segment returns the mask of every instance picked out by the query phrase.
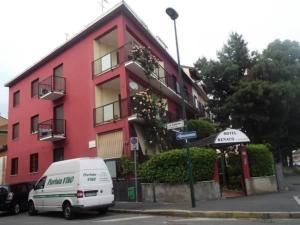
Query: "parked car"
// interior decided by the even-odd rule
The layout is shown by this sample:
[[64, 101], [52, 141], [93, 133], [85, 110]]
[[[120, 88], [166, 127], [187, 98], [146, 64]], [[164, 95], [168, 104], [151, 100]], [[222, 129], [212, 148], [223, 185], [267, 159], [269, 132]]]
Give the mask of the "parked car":
[[8, 211], [14, 214], [17, 214], [28, 209], [27, 201], [30, 190], [33, 188], [33, 184], [29, 183], [20, 183], [18, 184], [4, 185], [0, 185], [0, 211]]
[[35, 185], [33, 190], [30, 192], [28, 200], [28, 212], [30, 216], [35, 215], [38, 211], [42, 212], [49, 211], [62, 211], [65, 218], [68, 219], [72, 219], [76, 210], [80, 211], [86, 209], [97, 210], [101, 213], [106, 212], [109, 206], [114, 205], [114, 197], [112, 180], [105, 162], [100, 158], [78, 158], [52, 163], [43, 175]]

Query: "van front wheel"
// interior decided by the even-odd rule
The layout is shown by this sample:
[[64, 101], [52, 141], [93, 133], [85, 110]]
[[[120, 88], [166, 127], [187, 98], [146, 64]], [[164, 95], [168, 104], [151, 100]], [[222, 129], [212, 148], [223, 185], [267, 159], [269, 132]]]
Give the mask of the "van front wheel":
[[34, 204], [31, 200], [28, 204], [28, 214], [31, 216], [33, 216], [37, 214], [37, 212], [35, 208]]
[[74, 218], [74, 213], [72, 207], [69, 202], [65, 202], [67, 203], [64, 203], [63, 208], [63, 212], [65, 219], [69, 220]]

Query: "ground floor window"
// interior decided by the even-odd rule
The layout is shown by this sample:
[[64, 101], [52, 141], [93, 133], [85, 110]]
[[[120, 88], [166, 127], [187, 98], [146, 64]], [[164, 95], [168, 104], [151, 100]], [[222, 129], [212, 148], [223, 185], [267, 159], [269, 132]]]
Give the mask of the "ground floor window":
[[16, 175], [18, 172], [18, 158], [12, 158], [11, 163], [11, 175]]
[[33, 153], [35, 154], [31, 154], [30, 157], [30, 173], [37, 172], [38, 170], [38, 153]]
[[54, 148], [53, 155], [53, 162], [61, 161], [64, 160], [64, 148], [56, 148], [55, 150]]

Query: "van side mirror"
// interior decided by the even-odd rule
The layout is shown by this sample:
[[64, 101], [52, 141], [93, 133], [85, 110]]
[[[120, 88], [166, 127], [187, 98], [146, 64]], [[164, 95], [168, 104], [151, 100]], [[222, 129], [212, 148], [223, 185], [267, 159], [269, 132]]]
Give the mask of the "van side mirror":
[[36, 183], [33, 187], [34, 190], [37, 190], [37, 186]]

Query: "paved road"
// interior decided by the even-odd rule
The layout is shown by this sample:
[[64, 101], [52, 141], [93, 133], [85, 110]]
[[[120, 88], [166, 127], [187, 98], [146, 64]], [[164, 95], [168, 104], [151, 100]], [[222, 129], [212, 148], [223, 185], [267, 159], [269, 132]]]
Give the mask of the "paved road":
[[108, 225], [155, 225], [200, 225], [198, 224], [205, 225], [263, 225], [267, 224], [282, 225], [299, 225], [300, 220], [248, 220], [226, 219], [218, 219], [196, 218], [187, 219], [187, 218], [166, 217], [160, 216], [141, 215], [127, 214], [120, 214], [110, 213], [101, 216], [95, 213], [82, 214], [75, 219], [70, 221], [65, 220], [60, 213], [52, 213], [40, 214], [34, 217], [30, 217], [25, 213], [15, 216], [11, 216], [7, 214], [0, 214], [0, 225], [4, 224], [7, 225], [70, 225], [74, 224], [87, 225], [95, 225], [99, 224]]

